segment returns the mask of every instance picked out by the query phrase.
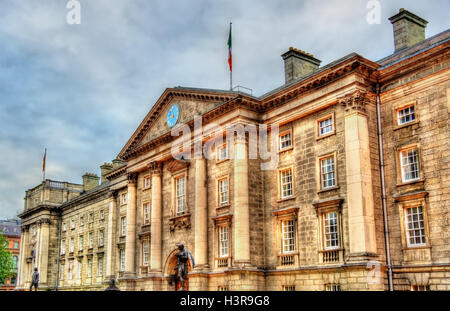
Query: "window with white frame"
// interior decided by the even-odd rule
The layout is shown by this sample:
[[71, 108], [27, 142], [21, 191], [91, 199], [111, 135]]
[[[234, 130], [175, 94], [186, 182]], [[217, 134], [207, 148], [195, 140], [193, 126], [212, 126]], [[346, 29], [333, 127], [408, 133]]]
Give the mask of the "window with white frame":
[[87, 265], [88, 263], [87, 272], [87, 277], [90, 278], [92, 277], [92, 259], [88, 259]]
[[295, 243], [294, 222], [293, 218], [289, 220], [285, 220], [281, 222], [282, 226], [282, 251], [284, 254], [293, 253], [295, 248], [294, 247]]
[[143, 266], [147, 266], [148, 265], [149, 253], [149, 243], [148, 239], [144, 239], [142, 243], [142, 260]]
[[321, 178], [321, 188], [324, 189], [330, 188], [336, 186], [335, 171], [335, 165], [334, 156], [330, 156], [320, 160]]
[[282, 288], [283, 291], [295, 291], [295, 285], [283, 285]]
[[219, 257], [228, 257], [229, 255], [229, 230], [228, 226], [224, 226], [219, 226]]
[[63, 232], [66, 232], [67, 228], [67, 226], [65, 222], [64, 221], [62, 228]]
[[65, 253], [65, 242], [67, 241], [63, 240], [61, 242], [61, 255], [64, 255]]
[[121, 196], [121, 202], [122, 204], [126, 204], [127, 202], [127, 193], [123, 193]]
[[80, 251], [83, 250], [83, 235], [80, 235], [79, 238], [79, 249]]
[[74, 262], [74, 260], [70, 260], [72, 261], [69, 261], [68, 270], [68, 279], [71, 280], [72, 280], [73, 276]]
[[327, 135], [328, 134], [333, 132], [333, 120], [332, 116], [330, 116], [326, 118], [318, 121], [318, 128], [319, 136]]
[[175, 179], [175, 190], [176, 196], [175, 200], [176, 208], [176, 215], [181, 215], [185, 213], [185, 176], [183, 176]]
[[125, 269], [125, 251], [124, 249], [120, 249], [120, 263], [119, 268], [120, 266], [120, 271], [124, 271]]
[[80, 279], [81, 279], [82, 271], [82, 263], [81, 261], [77, 261], [78, 265], [77, 274], [77, 278]]
[[280, 134], [279, 139], [280, 145], [279, 147], [280, 151], [286, 149], [290, 148], [292, 145], [291, 131], [288, 132]]
[[121, 236], [125, 236], [126, 234], [126, 217], [121, 217]]
[[74, 251], [74, 237], [72, 237], [70, 241], [70, 249], [69, 249], [72, 254]]
[[331, 212], [327, 212], [323, 213], [323, 237], [324, 249], [327, 250], [337, 249], [339, 247], [339, 243], [338, 220], [338, 215], [336, 210]]
[[411, 291], [428, 291], [430, 290], [429, 285], [411, 285]]
[[103, 220], [104, 218], [104, 210], [100, 210], [100, 219]]
[[289, 169], [281, 170], [280, 173], [280, 182], [281, 198], [283, 199], [291, 197], [293, 193], [292, 176], [292, 171], [289, 167]]
[[90, 213], [89, 216], [89, 223], [93, 223], [94, 219], [94, 213]]
[[228, 159], [228, 148], [227, 144], [225, 144], [223, 145], [218, 147], [217, 150], [217, 160], [220, 161], [227, 159]]
[[341, 288], [339, 284], [326, 284], [325, 287], [326, 291], [341, 291]]
[[71, 229], [75, 229], [75, 221], [73, 218], [71, 221]]
[[98, 276], [102, 276], [103, 274], [103, 257], [99, 257], [98, 260], [98, 265], [97, 274]]
[[409, 149], [400, 151], [401, 171], [402, 177], [402, 181], [405, 182], [416, 180], [420, 178], [419, 165], [419, 154], [417, 148], [413, 148]]
[[80, 218], [80, 226], [84, 226], [84, 218], [82, 215]]
[[401, 125], [406, 124], [415, 120], [415, 116], [414, 105], [410, 105], [412, 106], [405, 107], [398, 110], [397, 109], [397, 113], [398, 125]]
[[146, 189], [150, 188], [151, 184], [151, 177], [149, 176], [145, 176], [143, 180], [143, 188]]
[[229, 189], [228, 178], [224, 178], [218, 181], [219, 191], [219, 205], [223, 205], [228, 204], [229, 200]]
[[418, 246], [422, 246], [426, 245], [426, 241], [424, 219], [423, 210], [422, 206], [418, 206], [405, 209], [405, 214], [406, 222], [405, 220], [406, 228], [407, 240], [408, 246], [413, 247]]
[[64, 269], [65, 265], [62, 263], [61, 262], [59, 273], [59, 279], [62, 280], [64, 279]]
[[149, 224], [150, 222], [150, 203], [148, 202], [143, 204], [143, 212], [144, 224]]
[[104, 245], [104, 230], [99, 230], [99, 238], [98, 243], [99, 247], [105, 246]]
[[93, 248], [93, 232], [89, 232], [89, 247], [90, 249]]

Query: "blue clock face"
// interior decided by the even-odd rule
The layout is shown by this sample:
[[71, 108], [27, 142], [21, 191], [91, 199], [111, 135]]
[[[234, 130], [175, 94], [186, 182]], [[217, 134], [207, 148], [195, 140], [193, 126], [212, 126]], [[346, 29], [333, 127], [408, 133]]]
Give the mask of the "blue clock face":
[[173, 127], [177, 122], [179, 117], [179, 107], [177, 104], [173, 104], [168, 111], [166, 120], [169, 127]]

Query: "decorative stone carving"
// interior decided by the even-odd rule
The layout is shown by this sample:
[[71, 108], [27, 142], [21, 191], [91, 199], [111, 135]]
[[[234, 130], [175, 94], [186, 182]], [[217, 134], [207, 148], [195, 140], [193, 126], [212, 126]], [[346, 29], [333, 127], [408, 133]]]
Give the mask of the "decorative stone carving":
[[147, 164], [147, 165], [150, 170], [152, 174], [160, 174], [162, 173], [162, 169], [163, 163], [161, 162], [154, 161]]
[[356, 91], [350, 94], [348, 94], [338, 98], [339, 102], [344, 108], [347, 113], [354, 111], [362, 112], [365, 113], [366, 111], [365, 107], [366, 105], [369, 101], [369, 97], [367, 96], [367, 92], [360, 90], [356, 90]]
[[127, 177], [129, 185], [130, 184], [136, 184], [137, 182], [137, 173], [131, 172], [129, 173], [128, 173]]
[[176, 230], [185, 228], [186, 229], [190, 229], [191, 227], [190, 214], [184, 214], [184, 215], [173, 217], [169, 219], [169, 227], [171, 232], [175, 231]]

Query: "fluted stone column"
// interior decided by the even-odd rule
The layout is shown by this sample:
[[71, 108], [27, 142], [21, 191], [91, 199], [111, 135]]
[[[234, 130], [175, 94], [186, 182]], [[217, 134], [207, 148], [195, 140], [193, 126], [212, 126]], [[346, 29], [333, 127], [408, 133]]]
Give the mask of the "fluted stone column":
[[236, 137], [234, 149], [234, 180], [233, 184], [234, 188], [234, 218], [235, 222], [234, 227], [234, 263], [238, 265], [250, 264], [250, 250], [249, 217], [248, 166], [248, 159], [246, 139], [244, 135], [243, 136], [237, 135]]
[[128, 178], [127, 199], [126, 225], [125, 252], [125, 274], [135, 274], [135, 260], [136, 238], [136, 174], [129, 174]]
[[106, 257], [106, 278], [111, 279], [114, 274], [114, 257], [116, 246], [115, 248], [115, 243], [114, 239], [116, 232], [115, 223], [116, 225], [116, 210], [117, 206], [116, 197], [113, 192], [111, 199], [109, 203], [108, 221], [107, 230], [107, 239], [106, 244], [107, 242]]
[[39, 240], [38, 263], [38, 268], [40, 276], [40, 280], [39, 280], [42, 285], [47, 285], [48, 273], [47, 274], [48, 268], [48, 257], [49, 241], [50, 225], [51, 219], [42, 219], [39, 224], [40, 228]]
[[18, 268], [18, 272], [17, 287], [19, 288], [23, 288], [24, 286], [24, 281], [23, 281], [26, 258], [26, 253], [27, 249], [26, 244], [28, 234], [28, 230], [24, 227], [22, 227], [21, 231], [22, 229], [20, 244], [20, 250]]
[[376, 244], [374, 214], [374, 207], [372, 183], [372, 175], [370, 159], [370, 148], [368, 122], [368, 117], [365, 110], [368, 99], [367, 93], [359, 90], [340, 99], [341, 104], [345, 107], [345, 136], [346, 170], [347, 194], [350, 251], [350, 255], [358, 256], [362, 256], [376, 253]]
[[152, 170], [151, 191], [151, 230], [150, 253], [150, 267], [152, 272], [162, 272], [162, 179], [162, 163], [153, 162], [149, 164], [149, 168]]
[[208, 217], [206, 180], [206, 159], [202, 157], [201, 159], [195, 159], [195, 212], [194, 216], [195, 226], [195, 233], [194, 237], [195, 249], [194, 256], [197, 268], [203, 268], [208, 266], [207, 249], [207, 238], [208, 240], [207, 221]]

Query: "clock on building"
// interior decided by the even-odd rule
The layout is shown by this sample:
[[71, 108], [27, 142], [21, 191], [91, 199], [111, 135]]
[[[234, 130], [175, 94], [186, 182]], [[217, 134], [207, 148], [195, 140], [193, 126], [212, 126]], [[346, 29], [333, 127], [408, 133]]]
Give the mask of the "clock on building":
[[177, 122], [179, 117], [179, 107], [177, 104], [173, 104], [169, 109], [167, 115], [166, 120], [169, 127], [173, 127]]

